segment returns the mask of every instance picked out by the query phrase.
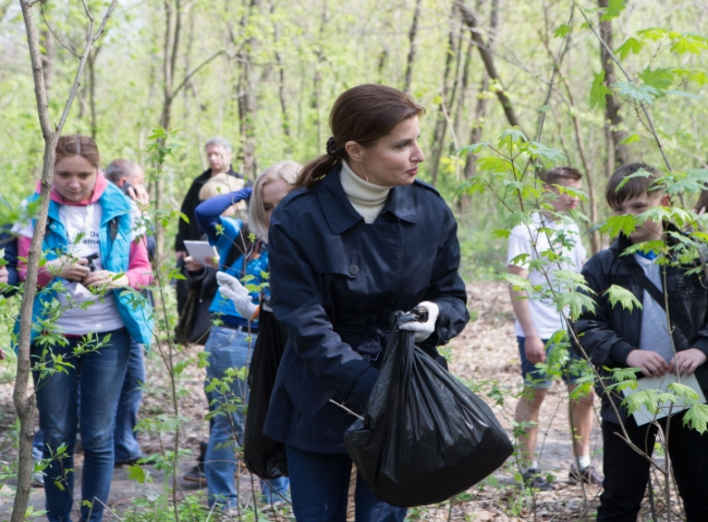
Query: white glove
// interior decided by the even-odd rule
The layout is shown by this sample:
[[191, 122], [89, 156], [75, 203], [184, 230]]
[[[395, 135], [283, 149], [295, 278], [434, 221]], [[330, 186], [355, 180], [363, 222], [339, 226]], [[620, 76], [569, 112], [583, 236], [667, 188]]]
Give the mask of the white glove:
[[428, 313], [428, 319], [424, 322], [412, 321], [405, 323], [400, 326], [400, 330], [412, 331], [415, 332], [415, 342], [418, 343], [424, 341], [435, 331], [435, 327], [439, 314], [439, 306], [432, 302], [425, 301], [418, 304], [418, 306], [427, 309]]
[[253, 319], [258, 309], [257, 305], [253, 304], [248, 290], [242, 285], [238, 279], [220, 270], [216, 275], [217, 280], [221, 294], [232, 300], [236, 309], [240, 315], [248, 320]]

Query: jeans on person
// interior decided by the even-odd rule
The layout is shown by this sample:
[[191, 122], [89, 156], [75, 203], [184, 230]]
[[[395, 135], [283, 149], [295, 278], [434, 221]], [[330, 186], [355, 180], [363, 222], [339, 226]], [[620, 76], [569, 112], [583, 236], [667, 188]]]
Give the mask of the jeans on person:
[[[297, 522], [345, 522], [348, 493], [352, 466], [352, 462], [348, 455], [314, 453], [301, 450], [287, 444], [286, 449], [291, 488], [293, 509]], [[355, 522], [402, 522], [406, 515], [406, 508], [395, 507], [376, 499], [358, 473], [355, 494]]]
[[[103, 515], [103, 504], [107, 503], [114, 463], [113, 436], [116, 409], [128, 359], [130, 338], [126, 328], [108, 332], [101, 332], [99, 339], [110, 333], [110, 341], [97, 350], [74, 356], [73, 349], [84, 342], [84, 337], [69, 337], [66, 346], [55, 344], [50, 348], [53, 353], [60, 356], [72, 366], [63, 366], [62, 370], [42, 376], [40, 370], [33, 370], [40, 424], [44, 437], [43, 455], [52, 460], [45, 472], [45, 488], [47, 516], [50, 522], [70, 522], [74, 487], [73, 458], [78, 416], [81, 424], [84, 453], [80, 515], [82, 522], [101, 522]], [[34, 363], [40, 362], [43, 347], [35, 344], [30, 348]], [[63, 458], [52, 458], [61, 444], [66, 444], [66, 451]], [[55, 367], [50, 358], [46, 363], [49, 371]], [[81, 398], [81, 407], [79, 412], [78, 404], [79, 386]], [[83, 505], [84, 500], [90, 501], [91, 506]]]
[[[256, 335], [252, 333], [250, 341], [247, 332], [243, 330], [213, 325], [205, 346], [205, 351], [209, 353], [208, 359], [206, 388], [214, 378], [230, 382], [226, 390], [218, 385], [213, 391], [206, 391], [210, 412], [217, 412], [212, 418], [210, 424], [210, 434], [205, 461], [205, 473], [207, 482], [209, 507], [217, 503], [226, 509], [237, 507], [238, 495], [234, 482], [237, 462], [236, 453], [242, 445], [245, 420], [243, 411], [248, 399], [248, 387], [244, 380], [227, 376], [227, 369], [242, 369], [250, 363], [250, 355], [255, 344]], [[261, 491], [265, 501], [276, 502], [287, 495], [288, 478], [282, 477], [268, 482], [261, 481]], [[270, 486], [279, 492], [273, 492]]]
[[143, 395], [142, 386], [146, 380], [146, 376], [143, 345], [138, 343], [131, 339], [129, 356], [125, 376], [123, 382], [117, 409], [114, 434], [115, 462], [120, 463], [140, 459], [143, 455], [134, 429], [137, 423], [137, 417]]
[[[624, 435], [619, 424], [607, 421], [602, 421], [603, 445], [603, 468], [605, 476], [597, 517], [597, 522], [635, 522], [645, 493], [650, 472], [650, 462], [643, 456], [636, 452], [620, 437]], [[696, 429], [683, 425], [684, 413], [678, 413], [670, 418], [668, 451], [679, 493], [683, 501], [687, 522], [703, 522], [708, 520], [708, 433], [699, 433]], [[625, 423], [625, 428], [632, 443], [651, 456], [654, 448], [658, 428], [652, 424], [638, 426], [631, 417]], [[665, 418], [658, 421], [665, 430], [667, 422]]]

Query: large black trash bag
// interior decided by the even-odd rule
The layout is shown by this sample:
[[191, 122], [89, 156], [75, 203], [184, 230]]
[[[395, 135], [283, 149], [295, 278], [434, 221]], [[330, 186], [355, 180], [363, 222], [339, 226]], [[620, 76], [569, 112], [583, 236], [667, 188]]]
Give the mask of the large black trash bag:
[[259, 333], [255, 345], [249, 372], [249, 386], [250, 390], [244, 435], [244, 462], [249, 470], [263, 479], [274, 479], [288, 475], [285, 445], [267, 437], [262, 433], [274, 384], [287, 339], [287, 334], [276, 319], [269, 306], [268, 300], [263, 300], [259, 315]]
[[392, 316], [393, 330], [378, 379], [371, 395], [363, 418], [356, 421], [345, 433], [345, 443], [349, 454], [368, 487], [377, 498], [395, 506], [409, 507], [440, 502], [471, 487], [500, 467], [513, 451], [512, 444], [487, 404], [458, 381], [430, 357], [414, 345], [414, 333], [398, 330], [400, 324], [415, 319], [417, 315], [398, 312]]

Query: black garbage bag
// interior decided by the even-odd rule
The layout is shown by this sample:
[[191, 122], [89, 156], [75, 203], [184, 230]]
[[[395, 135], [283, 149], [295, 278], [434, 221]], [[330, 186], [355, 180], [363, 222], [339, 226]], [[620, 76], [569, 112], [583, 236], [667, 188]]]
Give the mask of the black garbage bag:
[[367, 485], [377, 498], [395, 506], [409, 507], [440, 502], [471, 487], [500, 467], [513, 451], [512, 444], [487, 404], [451, 375], [430, 357], [414, 345], [414, 333], [398, 330], [399, 324], [416, 319], [417, 315], [398, 312], [392, 316], [393, 330], [378, 379], [371, 394], [363, 419], [357, 420], [344, 435], [347, 450]]
[[285, 445], [264, 435], [263, 430], [276, 377], [287, 339], [287, 333], [278, 322], [269, 306], [268, 300], [263, 300], [259, 315], [259, 332], [255, 345], [251, 362], [248, 381], [250, 390], [244, 433], [244, 462], [249, 470], [263, 479], [273, 479], [288, 475]]

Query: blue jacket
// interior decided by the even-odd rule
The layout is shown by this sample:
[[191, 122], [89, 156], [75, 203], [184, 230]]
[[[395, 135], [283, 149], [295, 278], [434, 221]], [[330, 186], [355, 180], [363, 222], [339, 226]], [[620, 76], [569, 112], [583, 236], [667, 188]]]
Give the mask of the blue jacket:
[[[99, 231], [99, 241], [102, 266], [107, 270], [115, 272], [127, 272], [129, 264], [132, 230], [132, 203], [120, 189], [109, 183], [98, 201], [102, 210], [101, 227]], [[115, 296], [116, 307], [131, 337], [137, 342], [149, 349], [153, 334], [153, 312], [149, 302], [137, 292], [126, 289], [111, 290]], [[50, 200], [46, 233], [42, 248], [47, 260], [57, 259], [67, 248], [67, 234], [59, 215], [60, 204]], [[53, 283], [47, 287], [38, 291], [33, 307], [33, 321], [32, 340], [36, 337], [39, 319], [43, 319], [45, 306], [52, 302], [56, 294]], [[111, 241], [111, 222], [118, 224], [115, 239]], [[19, 334], [19, 317], [14, 330]], [[40, 197], [36, 194], [28, 199], [33, 200]]]
[[310, 190], [297, 190], [282, 200], [272, 215], [269, 235], [271, 302], [277, 319], [286, 327], [289, 337], [274, 387], [264, 431], [267, 436], [306, 451], [325, 453], [344, 453], [343, 432], [356, 419], [328, 400], [344, 402], [355, 411], [362, 413], [376, 379], [390, 333], [389, 316], [395, 310], [410, 310], [423, 300], [433, 301], [441, 308], [436, 330], [421, 346], [430, 356], [440, 359], [436, 347], [446, 343], [463, 329], [468, 320], [465, 285], [458, 274], [460, 255], [455, 219], [445, 202], [433, 188], [421, 182], [393, 188], [381, 213], [373, 224], [366, 224], [348, 200], [340, 181], [339, 168], [335, 168]]

